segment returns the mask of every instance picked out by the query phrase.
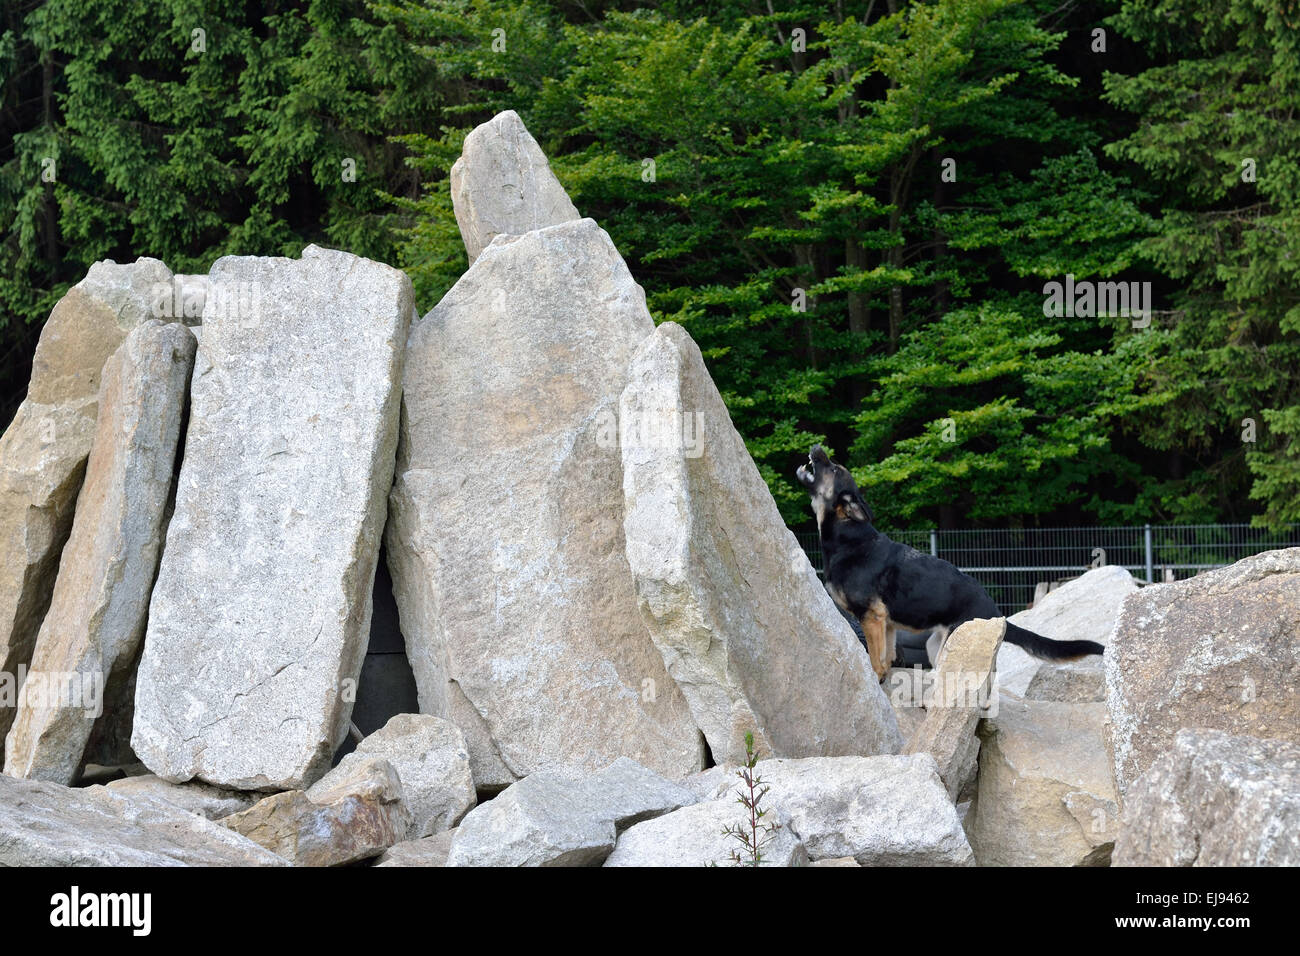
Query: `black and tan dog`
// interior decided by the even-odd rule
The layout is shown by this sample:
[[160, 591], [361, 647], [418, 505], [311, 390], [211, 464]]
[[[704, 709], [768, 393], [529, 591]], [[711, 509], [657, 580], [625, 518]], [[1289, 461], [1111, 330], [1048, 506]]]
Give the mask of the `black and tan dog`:
[[[874, 671], [883, 679], [895, 654], [894, 625], [916, 630], [934, 629], [930, 643], [932, 662], [948, 633], [967, 620], [1003, 616], [982, 586], [950, 563], [892, 540], [872, 527], [873, 515], [847, 469], [831, 461], [819, 444], [811, 449], [808, 463], [797, 468], [797, 479], [810, 493], [819, 528], [827, 589], [838, 606], [861, 621]], [[1102, 645], [1085, 640], [1054, 641], [1008, 622], [1003, 638], [1039, 658], [1058, 660], [1103, 653]]]

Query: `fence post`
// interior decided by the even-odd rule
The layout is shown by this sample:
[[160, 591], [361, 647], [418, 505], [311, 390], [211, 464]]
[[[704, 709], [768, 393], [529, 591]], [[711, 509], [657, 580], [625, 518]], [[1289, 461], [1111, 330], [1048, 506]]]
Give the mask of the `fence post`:
[[938, 555], [938, 545], [937, 530], [933, 528], [930, 532], [930, 551], [931, 555], [937, 557]]
[[1153, 552], [1152, 529], [1149, 523], [1144, 526], [1145, 550], [1145, 561], [1146, 579], [1148, 583], [1154, 583], [1154, 569]]

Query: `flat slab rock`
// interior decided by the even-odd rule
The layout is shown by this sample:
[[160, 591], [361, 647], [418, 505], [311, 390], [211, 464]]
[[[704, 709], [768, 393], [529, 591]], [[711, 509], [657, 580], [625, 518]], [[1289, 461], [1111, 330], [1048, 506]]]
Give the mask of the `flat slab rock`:
[[1172, 866], [1300, 866], [1300, 748], [1291, 742], [1238, 736], [1210, 730], [1184, 730], [1177, 733], [1171, 747], [1128, 789], [1112, 863], [1117, 866], [1167, 867]]
[[791, 757], [894, 753], [903, 743], [895, 716], [866, 657], [789, 530], [705, 366], [699, 349], [682, 327], [666, 321], [638, 345], [619, 407], [617, 429], [623, 464], [624, 534], [641, 613], [672, 678], [682, 690], [716, 761], [737, 763], [745, 758], [745, 735], [752, 732], [757, 751]]
[[104, 785], [108, 790], [131, 799], [139, 797], [164, 801], [187, 811], [215, 821], [250, 808], [264, 796], [255, 792], [226, 789], [195, 781], [179, 784], [172, 783], [152, 774], [141, 774], [111, 781]]
[[18, 686], [31, 660], [37, 635], [50, 603], [61, 553], [71, 529], [74, 509], [94, 435], [103, 366], [134, 328], [151, 318], [154, 289], [160, 285], [170, 288], [172, 274], [160, 260], [144, 258], [125, 265], [108, 260], [93, 264], [85, 277], [59, 300], [41, 331], [26, 397], [0, 441], [0, 757], [16, 710]]
[[[195, 349], [194, 336], [181, 324], [148, 320], [134, 329], [103, 367], [96, 427], [70, 537], [62, 553], [51, 605], [40, 629], [24, 693], [5, 745], [4, 771], [13, 776], [71, 784], [76, 777], [96, 719], [117, 717], [100, 713], [106, 705], [130, 708], [125, 692], [132, 682], [162, 544], [178, 443]], [[57, 691], [60, 686], [79, 691], [64, 698]]]
[[503, 786], [546, 766], [573, 766], [592, 773], [624, 755], [666, 776], [680, 777], [703, 767], [703, 743], [686, 701], [669, 675], [639, 613], [622, 532], [623, 472], [616, 441], [602, 429], [602, 411], [613, 411], [636, 343], [654, 329], [643, 295], [608, 236], [590, 218], [494, 240], [435, 308], [412, 328], [403, 396], [402, 432], [386, 534], [387, 558], [422, 711], [449, 719], [464, 731], [477, 787]]
[[410, 281], [401, 271], [345, 253], [308, 246], [301, 259], [226, 257], [212, 266], [191, 392], [191, 411], [175, 506], [153, 595], [137, 686], [132, 748], [154, 773], [178, 783], [193, 778], [240, 789], [301, 789], [325, 772], [344, 737], [368, 637], [374, 575], [392, 472], [405, 340], [414, 305]]
[[596, 774], [584, 775], [572, 768], [549, 768], [536, 772], [470, 812], [461, 823], [447, 859], [447, 866], [598, 866], [613, 849], [618, 832], [637, 823], [694, 802], [694, 794], [624, 757]]
[[287, 861], [247, 838], [165, 801], [137, 794], [129, 796], [101, 787], [72, 789], [48, 782], [19, 780], [0, 774], [0, 866], [285, 866]]
[[1262, 553], [1184, 581], [1149, 586], [1126, 598], [1105, 659], [1106, 694], [1115, 777], [1121, 795], [1169, 749], [1179, 729], [1204, 728], [1242, 736], [1282, 739], [1300, 745], [1300, 592], [1300, 547]]

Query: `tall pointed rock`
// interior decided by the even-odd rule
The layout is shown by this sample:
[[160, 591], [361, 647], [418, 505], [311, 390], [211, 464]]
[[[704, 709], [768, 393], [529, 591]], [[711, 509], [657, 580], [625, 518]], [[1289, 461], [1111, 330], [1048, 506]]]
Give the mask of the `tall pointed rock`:
[[551, 170], [544, 154], [515, 111], [507, 110], [473, 130], [464, 141], [462, 155], [453, 165], [450, 174], [450, 187], [456, 219], [472, 264], [485, 247], [498, 235], [517, 235], [580, 218], [577, 210]]
[[638, 346], [621, 399], [619, 425], [623, 469], [626, 548], [646, 625], [719, 763], [745, 761], [745, 733], [752, 733], [759, 751], [778, 757], [896, 754], [902, 743], [896, 718], [862, 650], [784, 522], [692, 340], [681, 326], [665, 322]]

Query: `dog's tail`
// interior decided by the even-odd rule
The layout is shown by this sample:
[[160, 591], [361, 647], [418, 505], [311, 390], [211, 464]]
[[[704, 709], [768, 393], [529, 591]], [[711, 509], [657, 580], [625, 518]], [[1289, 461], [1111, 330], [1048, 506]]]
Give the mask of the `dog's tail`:
[[1004, 640], [1020, 647], [1035, 657], [1051, 660], [1073, 659], [1093, 654], [1101, 655], [1104, 651], [1103, 645], [1092, 641], [1080, 640], [1057, 641], [1042, 636], [1008, 621], [1005, 629]]

